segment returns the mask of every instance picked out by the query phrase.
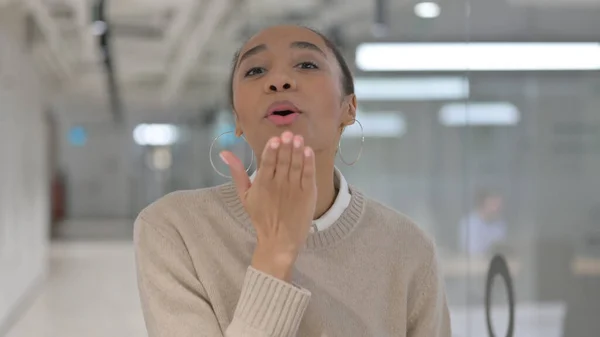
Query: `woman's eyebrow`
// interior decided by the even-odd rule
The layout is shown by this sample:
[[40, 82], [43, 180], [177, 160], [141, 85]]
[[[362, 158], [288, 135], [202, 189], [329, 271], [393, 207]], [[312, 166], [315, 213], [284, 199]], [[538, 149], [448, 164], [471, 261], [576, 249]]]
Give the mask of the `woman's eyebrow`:
[[[326, 57], [326, 53], [320, 48], [316, 45], [310, 42], [304, 41], [295, 41], [289, 44], [291, 48], [303, 49], [307, 49], [316, 51]], [[246, 59], [252, 56], [267, 50], [267, 46], [265, 44], [261, 44], [251, 48], [241, 55], [239, 59], [238, 64], [242, 63]]]
[[290, 44], [290, 47], [293, 48], [308, 49], [316, 51], [326, 57], [326, 53], [322, 50], [316, 45], [312, 43], [304, 41], [295, 41]]
[[267, 50], [267, 46], [265, 44], [261, 44], [251, 48], [243, 54], [242, 55], [239, 59], [238, 64], [243, 62], [246, 59], [250, 57], [259, 53]]

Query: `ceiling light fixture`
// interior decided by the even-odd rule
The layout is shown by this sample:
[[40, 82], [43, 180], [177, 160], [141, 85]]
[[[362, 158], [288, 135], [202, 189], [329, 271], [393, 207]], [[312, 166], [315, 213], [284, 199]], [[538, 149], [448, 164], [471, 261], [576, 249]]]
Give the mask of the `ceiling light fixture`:
[[364, 71], [449, 71], [454, 72], [469, 71], [559, 71], [600, 70], [600, 44], [596, 42], [569, 43], [466, 43], [365, 43], [358, 46], [356, 52], [356, 63], [358, 68]]
[[98, 20], [98, 21], [93, 22], [92, 27], [92, 35], [97, 36], [101, 36], [105, 34], [107, 30], [107, 23], [103, 21]]
[[172, 145], [178, 141], [179, 137], [179, 130], [175, 125], [165, 124], [140, 124], [134, 129], [133, 136], [136, 143], [143, 146], [165, 146]]
[[419, 17], [427, 19], [436, 18], [440, 15], [441, 11], [440, 7], [437, 3], [433, 2], [422, 2], [415, 5], [414, 10], [415, 14]]

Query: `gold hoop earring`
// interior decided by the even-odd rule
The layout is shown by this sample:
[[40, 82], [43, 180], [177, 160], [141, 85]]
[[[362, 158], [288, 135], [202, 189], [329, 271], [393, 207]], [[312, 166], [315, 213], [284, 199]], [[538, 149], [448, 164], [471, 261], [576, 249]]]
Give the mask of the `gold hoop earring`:
[[364, 134], [364, 130], [363, 126], [360, 122], [359, 120], [355, 119], [353, 120], [360, 126], [361, 130], [361, 144], [359, 152], [355, 160], [351, 162], [347, 162], [343, 157], [342, 150], [342, 141], [341, 137], [339, 142], [338, 146], [339, 152], [338, 150], [339, 156], [341, 161], [348, 166], [352, 166], [357, 163], [360, 159], [363, 151], [365, 139]]
[[[217, 169], [214, 163], [212, 156], [213, 148], [216, 142], [223, 136], [227, 134], [234, 133], [234, 131], [227, 131], [214, 138], [211, 144], [209, 151], [209, 159], [212, 167], [215, 172], [219, 175], [230, 180], [233, 177], [224, 174]], [[252, 150], [251, 162], [246, 170], [247, 173], [251, 168], [253, 164], [254, 160], [254, 153], [252, 149], [251, 152]], [[247, 142], [245, 138], [242, 135], [242, 139]]]

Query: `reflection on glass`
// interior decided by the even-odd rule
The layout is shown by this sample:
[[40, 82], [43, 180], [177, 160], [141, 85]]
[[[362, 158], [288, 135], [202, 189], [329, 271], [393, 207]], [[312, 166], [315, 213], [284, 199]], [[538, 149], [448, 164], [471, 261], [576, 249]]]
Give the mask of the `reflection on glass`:
[[476, 198], [474, 203], [475, 208], [468, 213], [461, 221], [459, 226], [460, 236], [460, 242], [459, 247], [463, 247], [466, 253], [472, 255], [488, 255], [493, 250], [494, 246], [506, 240], [507, 234], [507, 226], [502, 217], [502, 213], [503, 201], [502, 197], [498, 192], [488, 188], [479, 190], [476, 194]]
[[469, 83], [467, 79], [463, 77], [457, 76], [455, 77], [397, 77], [393, 78], [387, 77], [382, 78], [372, 77], [359, 77], [355, 79], [355, 93], [359, 102], [374, 101], [382, 101], [384, 102], [397, 101], [403, 102], [408, 101], [434, 101], [459, 100], [468, 98], [469, 94]]
[[520, 111], [512, 104], [507, 102], [493, 103], [453, 103], [445, 104], [441, 109], [439, 113], [439, 119], [442, 124], [446, 126], [509, 126], [517, 124], [520, 119]]

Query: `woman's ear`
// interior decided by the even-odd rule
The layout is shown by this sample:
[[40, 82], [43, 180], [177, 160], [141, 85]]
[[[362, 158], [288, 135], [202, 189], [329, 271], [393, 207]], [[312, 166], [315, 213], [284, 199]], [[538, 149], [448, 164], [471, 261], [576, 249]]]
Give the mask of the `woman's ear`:
[[235, 133], [236, 137], [240, 137], [243, 133], [243, 131], [239, 122], [238, 114], [234, 111], [233, 110], [235, 121]]
[[344, 103], [345, 106], [344, 111], [344, 115], [342, 118], [343, 125], [346, 126], [354, 124], [355, 118], [356, 120], [357, 108], [357, 102], [356, 95], [354, 94], [350, 94], [345, 98]]

